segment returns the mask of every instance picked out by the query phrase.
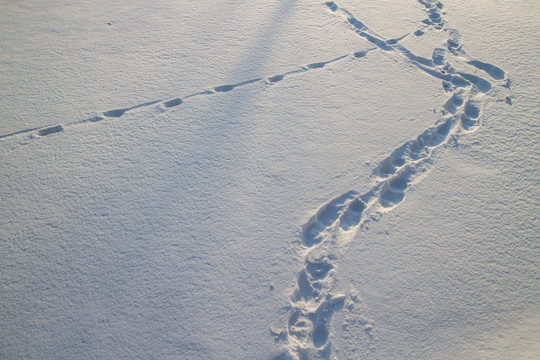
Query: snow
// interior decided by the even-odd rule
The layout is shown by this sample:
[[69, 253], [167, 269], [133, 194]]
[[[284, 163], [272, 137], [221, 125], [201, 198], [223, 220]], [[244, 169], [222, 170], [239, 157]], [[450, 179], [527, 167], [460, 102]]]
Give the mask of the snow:
[[312, 2], [303, 0], [262, 3], [205, 1], [134, 1], [122, 5], [102, 1], [42, 3], [28, 0], [0, 3], [0, 185], [0, 288], [0, 357], [8, 359], [137, 358], [207, 359], [371, 359], [534, 358], [540, 353], [540, 313], [538, 273], [538, 72], [538, 4], [533, 1], [375, 1]]

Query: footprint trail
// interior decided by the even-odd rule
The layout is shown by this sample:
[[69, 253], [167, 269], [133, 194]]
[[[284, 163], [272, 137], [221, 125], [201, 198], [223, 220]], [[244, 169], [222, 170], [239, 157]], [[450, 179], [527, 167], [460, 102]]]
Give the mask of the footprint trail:
[[[418, 36], [427, 31], [444, 31], [449, 35], [446, 44], [439, 48], [434, 48], [431, 60], [416, 55], [399, 43], [407, 34], [400, 39], [388, 40], [371, 30], [350, 12], [332, 1], [324, 3], [331, 12], [344, 18], [349, 28], [384, 52], [414, 66], [428, 75], [442, 81], [442, 90], [450, 96], [442, 107], [439, 120], [415, 139], [406, 142], [381, 161], [373, 171], [373, 181], [368, 191], [362, 194], [355, 191], [349, 191], [323, 205], [301, 229], [299, 253], [304, 260], [290, 302], [291, 310], [287, 327], [278, 337], [285, 341], [287, 350], [285, 356], [292, 359], [330, 359], [332, 355], [331, 342], [331, 321], [333, 313], [346, 305], [350, 307], [356, 296], [343, 294], [336, 289], [333, 281], [338, 267], [336, 254], [361, 230], [367, 230], [370, 222], [377, 221], [383, 214], [392, 210], [405, 200], [407, 190], [427, 175], [432, 165], [431, 158], [433, 151], [462, 135], [476, 130], [480, 125], [482, 99], [495, 86], [508, 87], [509, 82], [504, 71], [496, 66], [471, 58], [464, 50], [459, 32], [449, 28], [443, 17], [443, 6], [439, 1], [417, 0], [424, 7], [427, 17], [421, 24], [421, 29], [411, 33]], [[365, 332], [371, 337], [372, 325], [366, 321]], [[476, 70], [486, 73], [490, 80], [481, 77]], [[459, 66], [459, 70], [449, 63], [449, 58]]]
[[165, 100], [155, 100], [135, 105], [130, 107], [113, 109], [102, 112], [90, 118], [86, 119], [69, 122], [62, 124], [54, 124], [41, 127], [31, 128], [0, 135], [0, 140], [5, 140], [26, 135], [28, 140], [50, 135], [64, 131], [71, 127], [89, 123], [94, 123], [109, 120], [120, 119], [128, 113], [132, 113], [138, 110], [149, 108], [154, 105], [164, 110], [176, 107], [183, 104], [187, 100], [191, 98], [229, 92], [238, 88], [258, 83], [264, 85], [270, 85], [284, 80], [289, 77], [324, 68], [329, 65], [347, 59], [357, 59], [365, 56], [370, 52], [376, 49], [369, 49], [363, 51], [337, 57], [327, 61], [314, 62], [284, 73], [263, 78], [256, 78], [233, 84], [229, 84], [221, 85], [187, 95], [183, 97], [177, 97]]

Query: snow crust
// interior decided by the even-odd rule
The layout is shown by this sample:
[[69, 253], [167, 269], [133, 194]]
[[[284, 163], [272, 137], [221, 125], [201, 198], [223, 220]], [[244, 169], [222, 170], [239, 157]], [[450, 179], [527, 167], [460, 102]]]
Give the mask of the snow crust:
[[299, 1], [263, 2], [175, 1], [114, 3], [22, 0], [0, 3], [0, 228], [0, 357], [7, 359], [116, 359], [120, 358], [197, 359], [480, 359], [535, 358], [540, 352], [538, 218], [539, 208], [538, 85], [538, 4], [533, 1], [355, 1], [323, 2]]

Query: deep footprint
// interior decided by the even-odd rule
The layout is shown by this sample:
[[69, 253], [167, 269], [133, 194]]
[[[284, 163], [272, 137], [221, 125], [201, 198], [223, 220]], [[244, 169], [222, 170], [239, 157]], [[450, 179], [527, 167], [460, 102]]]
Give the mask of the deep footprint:
[[328, 328], [326, 324], [318, 324], [313, 332], [313, 344], [316, 348], [320, 349], [324, 347], [327, 343], [329, 335], [329, 333]]
[[362, 218], [363, 213], [366, 208], [366, 204], [358, 198], [356, 198], [350, 203], [344, 213], [340, 222], [341, 228], [346, 231], [353, 227], [357, 226], [360, 222]]
[[340, 196], [318, 210], [317, 214], [310, 220], [303, 230], [302, 235], [303, 244], [307, 247], [311, 247], [321, 242], [326, 228], [330, 226], [339, 218], [341, 210], [345, 207], [346, 202], [358, 194], [353, 191], [351, 191]]

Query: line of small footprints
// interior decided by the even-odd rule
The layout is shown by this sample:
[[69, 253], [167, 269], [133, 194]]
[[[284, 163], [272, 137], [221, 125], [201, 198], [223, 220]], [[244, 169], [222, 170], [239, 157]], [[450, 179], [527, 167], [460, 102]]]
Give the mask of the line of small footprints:
[[22, 135], [30, 135], [30, 138], [38, 137], [42, 137], [63, 132], [66, 128], [87, 123], [96, 123], [108, 119], [120, 118], [128, 113], [154, 105], [159, 106], [164, 109], [173, 108], [183, 104], [187, 99], [200, 96], [204, 96], [229, 92], [237, 88], [257, 83], [261, 83], [264, 85], [272, 85], [286, 79], [287, 77], [302, 74], [312, 70], [325, 68], [328, 65], [348, 59], [359, 59], [366, 56], [370, 52], [377, 49], [373, 48], [347, 55], [343, 55], [327, 61], [316, 62], [305, 65], [298, 68], [284, 73], [263, 78], [257, 78], [233, 84], [222, 85], [187, 95], [182, 98], [180, 97], [164, 100], [156, 100], [139, 104], [131, 107], [115, 109], [109, 110], [90, 118], [71, 122], [63, 124], [57, 124], [43, 127], [33, 128], [22, 130], [8, 134], [0, 135], [0, 139], [7, 139]]

